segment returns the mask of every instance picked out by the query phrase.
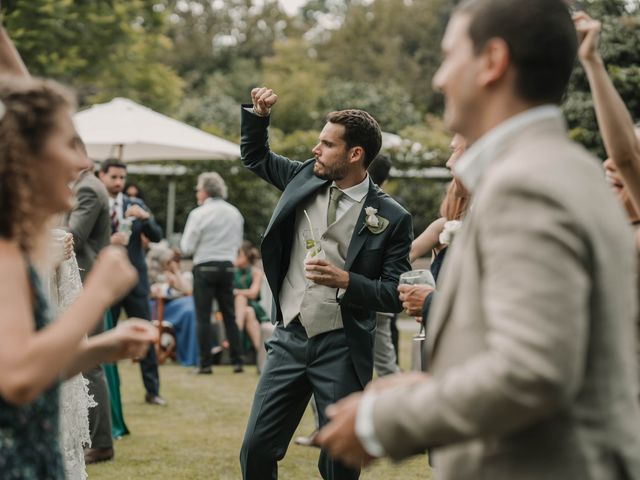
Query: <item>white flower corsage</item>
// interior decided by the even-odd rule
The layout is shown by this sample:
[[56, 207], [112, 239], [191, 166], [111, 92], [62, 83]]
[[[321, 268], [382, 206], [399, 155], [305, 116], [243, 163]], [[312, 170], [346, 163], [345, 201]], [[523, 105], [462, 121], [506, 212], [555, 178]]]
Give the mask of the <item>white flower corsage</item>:
[[459, 231], [462, 225], [462, 221], [457, 220], [446, 221], [442, 231], [439, 236], [439, 242], [444, 245], [449, 245], [452, 241], [457, 232]]
[[366, 218], [366, 222], [367, 226], [371, 227], [376, 228], [378, 227], [380, 223], [377, 217], [376, 218], [377, 210], [378, 209], [371, 207], [366, 207], [365, 210]]
[[389, 221], [381, 216], [377, 215], [378, 210], [373, 207], [365, 207], [365, 223], [360, 232], [366, 227], [371, 233], [376, 234], [382, 233], [389, 225]]

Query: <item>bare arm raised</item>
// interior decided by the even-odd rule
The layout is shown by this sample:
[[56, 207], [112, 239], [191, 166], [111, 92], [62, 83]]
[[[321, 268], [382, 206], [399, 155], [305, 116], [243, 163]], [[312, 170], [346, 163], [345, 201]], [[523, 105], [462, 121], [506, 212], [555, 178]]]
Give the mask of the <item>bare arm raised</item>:
[[26, 77], [30, 77], [29, 73], [14, 45], [3, 26], [0, 23], [0, 73]]
[[631, 116], [622, 99], [616, 90], [607, 72], [597, 48], [601, 26], [600, 22], [593, 19], [583, 12], [579, 12], [574, 17], [575, 26], [580, 39], [579, 58], [585, 70], [591, 88], [597, 119], [607, 153], [619, 170], [637, 208], [640, 204], [640, 142]]

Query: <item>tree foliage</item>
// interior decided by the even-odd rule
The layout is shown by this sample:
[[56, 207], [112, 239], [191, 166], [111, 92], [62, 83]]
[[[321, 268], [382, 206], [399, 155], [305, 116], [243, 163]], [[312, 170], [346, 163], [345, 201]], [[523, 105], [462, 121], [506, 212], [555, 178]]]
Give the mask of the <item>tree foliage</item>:
[[[264, 84], [273, 88], [281, 97], [273, 113], [270, 140], [274, 151], [296, 160], [309, 159], [328, 111], [346, 108], [362, 108], [375, 115], [383, 130], [397, 134], [404, 139], [388, 151], [396, 168], [405, 172], [444, 164], [450, 136], [441, 122], [442, 96], [432, 90], [430, 81], [440, 62], [440, 41], [455, 0], [308, 0], [297, 15], [288, 16], [275, 0], [134, 0], [85, 1], [63, 0], [5, 0], [1, 6], [6, 26], [32, 73], [66, 82], [78, 92], [81, 105], [110, 100], [115, 96], [125, 96], [231, 141], [239, 141], [240, 103], [250, 101], [250, 89]], [[611, 76], [636, 120], [640, 120], [640, 9], [628, 0], [585, 0], [576, 4], [604, 22], [600, 48]], [[279, 193], [235, 162], [188, 162], [190, 174], [178, 178], [176, 231], [181, 229], [195, 201], [192, 188], [200, 171], [217, 170], [229, 184], [230, 201], [238, 206], [246, 219], [247, 237], [255, 242], [266, 225]], [[572, 136], [598, 154], [604, 156], [586, 78], [578, 66], [573, 77], [564, 107]], [[397, 178], [389, 186], [390, 193], [397, 194], [413, 214], [417, 233], [436, 216], [444, 184], [421, 179]], [[160, 221], [165, 221], [166, 182], [157, 177], [135, 177], [146, 189], [147, 199]]]
[[103, 101], [118, 96], [126, 96], [156, 109], [171, 113], [181, 98], [183, 81], [163, 59], [173, 46], [165, 34], [167, 15], [153, 0], [114, 0], [107, 2], [80, 2], [69, 0], [10, 0], [3, 3], [4, 22], [27, 66], [34, 75], [54, 78], [73, 87], [78, 94], [81, 105]]

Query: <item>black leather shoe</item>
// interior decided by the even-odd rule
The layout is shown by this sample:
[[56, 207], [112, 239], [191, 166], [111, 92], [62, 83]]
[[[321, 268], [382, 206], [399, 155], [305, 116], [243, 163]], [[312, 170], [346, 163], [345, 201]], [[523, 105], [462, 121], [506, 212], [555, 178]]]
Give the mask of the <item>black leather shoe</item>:
[[114, 452], [113, 448], [84, 448], [84, 454], [85, 464], [90, 464], [112, 460], [114, 456]]
[[160, 406], [166, 406], [167, 402], [160, 396], [147, 393], [145, 396], [145, 402], [149, 404]]
[[200, 367], [195, 369], [193, 373], [200, 375], [210, 375], [213, 373], [212, 369], [213, 368], [209, 366], [207, 367]]
[[241, 373], [244, 371], [243, 366], [242, 364], [236, 364], [233, 369], [233, 373]]

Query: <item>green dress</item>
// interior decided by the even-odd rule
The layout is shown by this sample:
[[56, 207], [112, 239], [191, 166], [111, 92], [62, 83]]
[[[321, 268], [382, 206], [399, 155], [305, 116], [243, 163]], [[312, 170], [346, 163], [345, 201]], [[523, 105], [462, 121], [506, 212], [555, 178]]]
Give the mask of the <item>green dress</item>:
[[[103, 368], [109, 389], [112, 425], [112, 438], [117, 439], [130, 433], [125, 423], [124, 418], [120, 392], [120, 380], [117, 363], [104, 363]], [[106, 331], [113, 328], [111, 313], [108, 309], [104, 316], [104, 330]]]
[[[58, 441], [59, 435], [59, 383], [57, 382], [27, 406], [17, 406], [10, 404], [0, 397], [0, 477], [4, 480], [63, 480], [65, 476], [63, 462]], [[33, 316], [34, 316], [36, 331], [41, 329], [50, 321], [50, 314], [40, 281], [34, 269], [29, 265], [28, 275], [35, 300]]]
[[[246, 268], [236, 268], [234, 275], [234, 283], [233, 285], [235, 289], [249, 289], [252, 283], [252, 267]], [[270, 321], [269, 316], [268, 316], [259, 302], [260, 298], [259, 295], [255, 300], [248, 299], [248, 305], [252, 307], [255, 311], [257, 320], [261, 323]], [[250, 350], [253, 347], [250, 339], [245, 331], [241, 331], [241, 339], [242, 347], [245, 352]]]
[[[252, 283], [252, 267], [242, 269], [237, 267], [234, 274], [234, 289], [249, 289]], [[259, 302], [260, 296], [255, 299], [249, 300], [248, 303], [254, 310], [257, 318], [260, 323], [269, 322], [270, 318], [264, 310], [262, 306]]]

